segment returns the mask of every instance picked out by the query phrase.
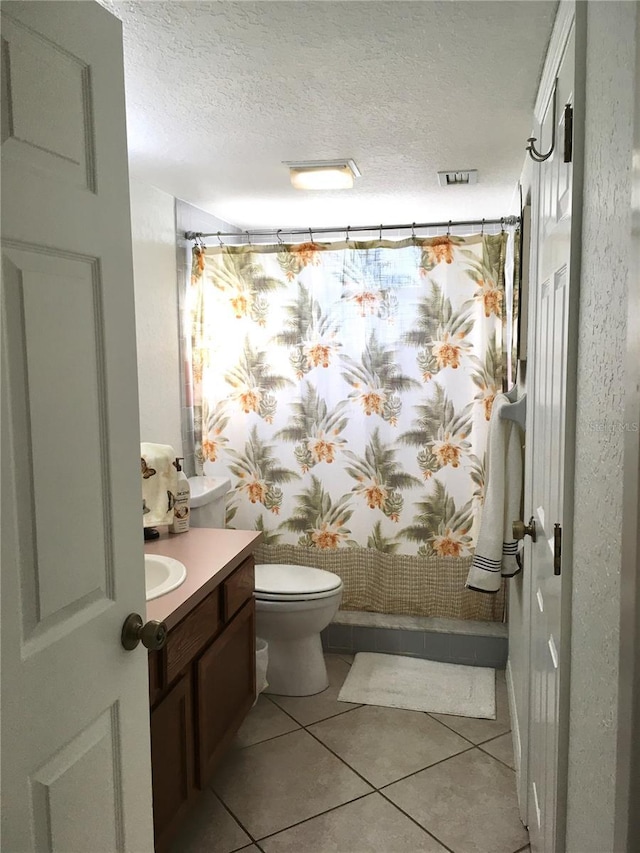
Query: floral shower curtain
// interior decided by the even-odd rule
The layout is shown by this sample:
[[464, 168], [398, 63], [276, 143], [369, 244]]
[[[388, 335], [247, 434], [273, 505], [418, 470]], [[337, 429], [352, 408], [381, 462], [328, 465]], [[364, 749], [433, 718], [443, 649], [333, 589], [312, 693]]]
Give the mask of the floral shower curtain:
[[190, 299], [197, 472], [230, 478], [232, 486], [227, 505], [227, 526], [263, 531], [257, 561], [317, 566], [339, 573], [345, 584], [343, 608], [479, 619], [502, 618], [503, 596], [486, 597], [463, 588], [476, 538], [482, 498], [487, 431], [493, 398], [503, 385], [506, 234], [386, 241], [194, 248]]

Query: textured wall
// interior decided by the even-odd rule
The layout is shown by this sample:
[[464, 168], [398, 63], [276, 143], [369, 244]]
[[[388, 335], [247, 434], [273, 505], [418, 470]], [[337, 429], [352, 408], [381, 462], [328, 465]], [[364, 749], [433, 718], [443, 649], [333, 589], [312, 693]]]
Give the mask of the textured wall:
[[183, 455], [180, 418], [180, 392], [178, 346], [178, 308], [177, 301], [174, 197], [147, 185], [133, 180], [131, 186], [131, 207], [140, 411], [141, 440], [173, 445], [177, 455]]
[[588, 2], [584, 205], [577, 402], [574, 537], [574, 578], [572, 608], [571, 701], [567, 853], [599, 853], [615, 851], [613, 839], [620, 589], [624, 374], [623, 361], [626, 348], [627, 289], [630, 278], [630, 182], [635, 54], [635, 2]]

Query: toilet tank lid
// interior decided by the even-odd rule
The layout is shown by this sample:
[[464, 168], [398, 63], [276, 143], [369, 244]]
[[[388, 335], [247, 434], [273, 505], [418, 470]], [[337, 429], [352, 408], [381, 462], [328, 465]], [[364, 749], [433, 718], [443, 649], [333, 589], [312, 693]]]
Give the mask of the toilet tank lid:
[[305, 566], [282, 564], [261, 564], [255, 566], [255, 591], [259, 592], [283, 595], [297, 595], [324, 592], [339, 588], [342, 583], [341, 578], [337, 575], [327, 571]]
[[191, 495], [190, 499], [191, 507], [197, 508], [205, 505], [225, 495], [230, 490], [231, 484], [229, 479], [204, 476], [188, 477]]

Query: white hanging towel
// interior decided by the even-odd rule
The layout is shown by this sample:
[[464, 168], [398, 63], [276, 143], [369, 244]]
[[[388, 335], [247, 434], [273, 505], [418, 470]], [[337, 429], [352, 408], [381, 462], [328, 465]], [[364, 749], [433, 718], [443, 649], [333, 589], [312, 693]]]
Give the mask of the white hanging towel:
[[502, 577], [510, 577], [520, 572], [519, 555], [519, 544], [512, 536], [512, 522], [520, 517], [523, 470], [522, 461], [522, 435], [520, 427], [514, 421], [501, 418], [500, 410], [511, 402], [504, 394], [498, 394], [494, 399], [490, 423], [485, 476], [484, 503], [475, 553], [466, 583], [467, 588], [483, 592], [494, 593], [499, 591]]
[[151, 443], [141, 443], [141, 465], [143, 512], [143, 527], [149, 527], [170, 524], [173, 519], [173, 509], [178, 482], [178, 474], [174, 463], [176, 458], [175, 450], [170, 446]]

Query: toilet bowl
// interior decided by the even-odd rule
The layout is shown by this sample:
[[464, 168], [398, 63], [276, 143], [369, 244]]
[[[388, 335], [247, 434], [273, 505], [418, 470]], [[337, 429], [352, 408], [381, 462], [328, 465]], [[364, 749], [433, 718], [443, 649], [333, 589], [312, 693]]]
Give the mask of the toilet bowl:
[[329, 686], [320, 633], [329, 623], [339, 608], [343, 585], [339, 575], [310, 567], [282, 564], [259, 564], [255, 568], [256, 633], [269, 643], [269, 658], [267, 675], [268, 689], [264, 692], [290, 696], [305, 696], [321, 692]]

